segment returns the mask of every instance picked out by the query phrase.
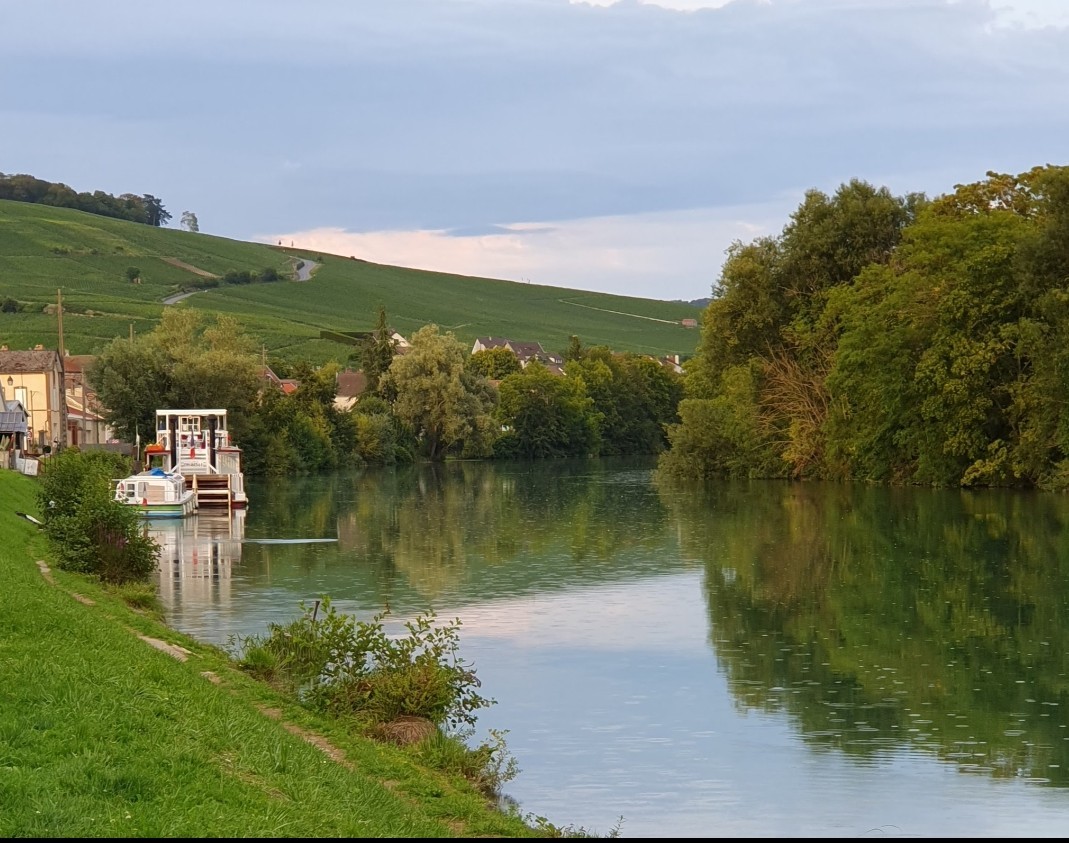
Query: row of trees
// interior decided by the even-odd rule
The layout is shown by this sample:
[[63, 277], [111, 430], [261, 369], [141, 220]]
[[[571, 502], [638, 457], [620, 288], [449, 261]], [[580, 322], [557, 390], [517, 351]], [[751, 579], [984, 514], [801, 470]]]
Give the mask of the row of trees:
[[103, 216], [127, 220], [158, 227], [166, 224], [172, 216], [164, 207], [160, 199], [149, 194], [137, 195], [126, 193], [115, 196], [99, 190], [91, 192], [77, 192], [65, 184], [46, 181], [26, 174], [0, 174], [0, 198], [9, 200], [75, 209]]
[[563, 377], [536, 362], [493, 380], [484, 375], [485, 365], [451, 334], [429, 324], [415, 333], [405, 354], [397, 354], [383, 308], [370, 339], [360, 353], [368, 387], [351, 411], [336, 407], [338, 365], [297, 364], [287, 373], [301, 384], [289, 394], [267, 387], [257, 345], [230, 316], [211, 316], [187, 307], [166, 310], [158, 327], [149, 334], [113, 340], [99, 356], [88, 375], [120, 437], [132, 442], [152, 435], [156, 408], [175, 407], [227, 407], [232, 435], [244, 451], [246, 472], [283, 474], [323, 470], [351, 464], [382, 464], [423, 459], [510, 457], [548, 457], [656, 453], [666, 447], [666, 425], [679, 420], [675, 411], [682, 394], [682, 378], [653, 360], [636, 354], [615, 354], [605, 347], [585, 348], [574, 338]]
[[672, 474], [839, 478], [942, 485], [1014, 485], [1069, 488], [1069, 167], [1045, 166], [1015, 176], [996, 173], [932, 201], [919, 194], [897, 196], [855, 179], [830, 196], [811, 190], [780, 235], [731, 246], [714, 298], [704, 313], [700, 351], [687, 367], [680, 423], [670, 429], [671, 450], [661, 458], [663, 469]]

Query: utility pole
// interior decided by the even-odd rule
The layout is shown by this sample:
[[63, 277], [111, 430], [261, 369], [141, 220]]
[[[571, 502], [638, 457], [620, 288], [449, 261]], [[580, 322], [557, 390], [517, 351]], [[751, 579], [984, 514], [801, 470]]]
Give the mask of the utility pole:
[[58, 352], [60, 360], [60, 373], [59, 396], [60, 404], [58, 410], [58, 417], [60, 430], [53, 432], [54, 444], [58, 447], [65, 447], [68, 439], [66, 404], [66, 366], [63, 327], [63, 317], [62, 292], [61, 288], [57, 288], [57, 306]]
[[61, 288], [57, 290], [57, 306], [58, 328], [58, 348], [61, 359], [64, 357], [64, 345], [63, 322], [62, 295]]

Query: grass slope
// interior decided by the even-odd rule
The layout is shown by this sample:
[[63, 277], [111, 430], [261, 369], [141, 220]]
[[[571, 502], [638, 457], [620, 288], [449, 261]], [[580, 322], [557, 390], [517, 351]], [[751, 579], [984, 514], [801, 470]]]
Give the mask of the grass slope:
[[[66, 209], [0, 200], [0, 297], [12, 297], [25, 305], [24, 312], [0, 315], [0, 340], [13, 348], [57, 345], [57, 319], [45, 310], [63, 290], [65, 346], [73, 353], [97, 353], [113, 337], [151, 330], [163, 310], [163, 299], [206, 274], [222, 275], [231, 270], [277, 269], [284, 278], [293, 279], [298, 258], [320, 262], [310, 281], [223, 287], [198, 293], [178, 305], [231, 314], [264, 343], [272, 356], [289, 360], [344, 361], [352, 348], [319, 338], [320, 330], [355, 331], [372, 329], [380, 305], [385, 307], [392, 326], [406, 336], [430, 322], [469, 345], [480, 335], [541, 342], [548, 352], [563, 351], [574, 334], [585, 344], [651, 354], [692, 354], [699, 332], [681, 327], [680, 320], [699, 317], [700, 311], [689, 304], [584, 292], [568, 289], [407, 269], [170, 229], [155, 228]], [[124, 272], [132, 265], [142, 270], [143, 284], [128, 283]]]
[[[36, 512], [35, 481], [0, 469], [0, 579], [4, 584], [4, 607], [0, 618], [0, 837], [394, 837], [543, 836], [516, 818], [493, 810], [466, 783], [420, 767], [399, 749], [356, 738], [281, 698], [235, 669], [226, 654], [182, 636], [145, 614], [133, 611], [94, 580], [39, 566], [47, 557], [42, 533], [14, 512]], [[183, 662], [144, 641], [146, 637], [186, 648], [189, 657]]]

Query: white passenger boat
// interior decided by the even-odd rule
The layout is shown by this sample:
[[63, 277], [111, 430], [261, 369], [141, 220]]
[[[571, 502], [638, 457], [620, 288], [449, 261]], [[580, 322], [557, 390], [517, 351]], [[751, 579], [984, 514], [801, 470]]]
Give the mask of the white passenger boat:
[[230, 440], [225, 409], [163, 409], [156, 412], [156, 441], [148, 445], [144, 450], [146, 468], [158, 467], [167, 472], [181, 475], [192, 492], [199, 508], [212, 507], [230, 510], [244, 508], [248, 503], [244, 488], [240, 449]]
[[116, 481], [114, 496], [116, 500], [125, 505], [135, 507], [144, 518], [181, 518], [193, 514], [197, 508], [197, 501], [193, 491], [187, 487], [185, 479], [179, 474], [171, 473], [159, 468], [152, 468]]

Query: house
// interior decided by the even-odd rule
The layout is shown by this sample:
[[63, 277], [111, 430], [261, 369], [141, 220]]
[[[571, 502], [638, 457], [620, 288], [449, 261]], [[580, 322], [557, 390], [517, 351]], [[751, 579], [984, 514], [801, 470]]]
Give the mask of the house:
[[555, 374], [563, 374], [564, 359], [558, 355], [547, 353], [538, 342], [515, 341], [504, 338], [486, 337], [480, 337], [475, 340], [471, 354], [495, 348], [505, 348], [512, 352], [520, 362], [521, 368], [525, 368], [533, 360], [539, 361]]
[[96, 358], [92, 355], [71, 355], [67, 352], [64, 357], [64, 386], [67, 416], [67, 434], [69, 444], [81, 447], [106, 444], [114, 439], [114, 432], [105, 419], [105, 409], [100, 402], [97, 393], [88, 385], [87, 372]]
[[12, 468], [25, 450], [27, 433], [29, 429], [29, 414], [19, 401], [6, 396], [4, 380], [0, 380], [0, 469]]
[[681, 325], [685, 328], [697, 328], [698, 324], [697, 319], [693, 318], [685, 318], [681, 320]]
[[334, 400], [334, 405], [339, 411], [350, 411], [362, 393], [366, 390], [368, 381], [364, 372], [348, 369], [338, 373], [336, 377], [336, 394]]
[[33, 350], [10, 350], [7, 345], [0, 346], [0, 381], [4, 384], [6, 393], [26, 409], [29, 419], [26, 446], [27, 452], [44, 453], [65, 447], [68, 443], [68, 433], [65, 382], [63, 359], [57, 351], [38, 344]]
[[674, 354], [655, 358], [662, 366], [671, 370], [677, 374], [683, 374], [683, 369], [680, 356], [679, 354]]
[[270, 385], [283, 392], [282, 380], [270, 367], [263, 363], [260, 370], [260, 377]]

